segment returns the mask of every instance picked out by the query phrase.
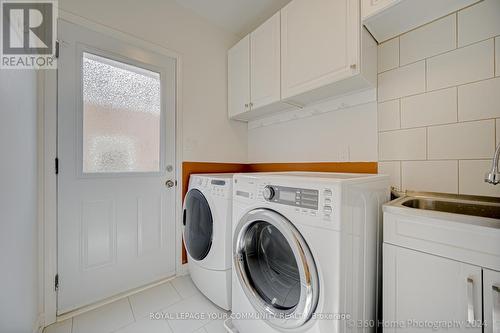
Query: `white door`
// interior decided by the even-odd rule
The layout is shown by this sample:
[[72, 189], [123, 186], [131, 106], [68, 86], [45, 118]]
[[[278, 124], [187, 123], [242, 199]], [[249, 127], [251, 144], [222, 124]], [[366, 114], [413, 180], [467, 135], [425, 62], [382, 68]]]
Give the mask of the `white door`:
[[249, 110], [250, 96], [250, 37], [247, 35], [228, 51], [228, 105], [229, 117], [235, 116], [243, 113]]
[[383, 319], [388, 326], [384, 328], [384, 332], [425, 333], [437, 332], [433, 325], [444, 325], [441, 323], [454, 323], [458, 325], [448, 329], [438, 326], [438, 331], [479, 333], [483, 331], [480, 325], [482, 318], [482, 299], [481, 268], [479, 267], [432, 255], [395, 246], [384, 244], [383, 251]]
[[359, 55], [360, 21], [359, 0], [293, 0], [281, 10], [281, 20], [282, 98], [285, 99], [343, 79], [352, 75], [351, 64], [357, 64]]
[[280, 66], [281, 62], [280, 55], [280, 13], [278, 12], [250, 34], [250, 63], [251, 73], [250, 77], [251, 85], [251, 108], [254, 109], [280, 101], [281, 95], [281, 91], [280, 87], [281, 83]]
[[58, 314], [66, 312], [175, 274], [175, 186], [175, 104], [176, 60], [141, 48], [61, 20], [58, 26], [61, 49], [58, 64], [58, 270], [59, 277]]
[[485, 326], [484, 333], [500, 333], [500, 272], [491, 270], [483, 269], [483, 288], [484, 310], [484, 316]]

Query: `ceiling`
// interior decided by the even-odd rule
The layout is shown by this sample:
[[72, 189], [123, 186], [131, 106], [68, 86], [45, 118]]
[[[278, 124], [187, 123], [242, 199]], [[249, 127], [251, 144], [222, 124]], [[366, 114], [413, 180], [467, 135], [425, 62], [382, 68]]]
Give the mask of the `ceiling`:
[[291, 0], [175, 0], [182, 6], [192, 10], [201, 16], [224, 29], [241, 37], [247, 34], [271, 16]]

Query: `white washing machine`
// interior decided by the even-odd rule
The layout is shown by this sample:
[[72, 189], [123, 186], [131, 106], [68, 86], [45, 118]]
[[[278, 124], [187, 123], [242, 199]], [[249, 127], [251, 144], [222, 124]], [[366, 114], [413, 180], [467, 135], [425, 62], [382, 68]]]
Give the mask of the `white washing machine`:
[[232, 180], [233, 174], [194, 174], [190, 176], [188, 191], [184, 199], [183, 214], [183, 238], [188, 257], [189, 271], [193, 281], [200, 291], [214, 303], [225, 310], [231, 310], [231, 273], [232, 261], [231, 257], [232, 203]]
[[388, 176], [363, 174], [301, 173], [238, 174], [234, 176], [233, 191], [233, 238], [232, 317], [226, 324], [228, 330], [242, 333], [311, 332], [331, 333], [342, 332], [373, 332], [376, 316], [376, 294], [379, 286], [377, 264], [381, 254], [378, 239], [381, 235], [382, 204], [390, 199]]

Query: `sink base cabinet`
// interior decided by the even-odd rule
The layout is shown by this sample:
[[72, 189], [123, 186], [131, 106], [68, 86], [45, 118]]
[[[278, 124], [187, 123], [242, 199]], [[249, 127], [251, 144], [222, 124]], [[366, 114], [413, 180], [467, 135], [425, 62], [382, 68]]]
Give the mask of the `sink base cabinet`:
[[483, 279], [484, 301], [484, 314], [485, 326], [484, 333], [500, 333], [500, 272], [495, 271], [486, 269], [483, 269]]
[[[447, 322], [463, 324], [462, 327], [454, 327], [450, 329], [440, 327], [439, 331], [481, 333], [482, 329], [480, 323], [482, 319], [482, 293], [481, 268], [476, 266], [384, 243], [383, 248], [383, 324], [385, 333], [420, 332], [437, 332], [432, 325], [437, 325], [441, 322]], [[469, 321], [474, 321], [475, 328], [466, 327]]]

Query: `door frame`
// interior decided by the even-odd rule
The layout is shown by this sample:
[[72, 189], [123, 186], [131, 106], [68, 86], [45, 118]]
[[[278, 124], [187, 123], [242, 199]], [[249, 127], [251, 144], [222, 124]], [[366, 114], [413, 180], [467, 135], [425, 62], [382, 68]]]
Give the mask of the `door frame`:
[[[38, 128], [38, 169], [39, 183], [38, 198], [39, 280], [39, 329], [66, 317], [57, 318], [57, 294], [54, 288], [54, 280], [57, 273], [57, 177], [55, 173], [55, 159], [57, 155], [57, 72], [53, 70], [39, 71], [38, 84], [38, 103], [39, 107]], [[182, 211], [182, 189], [180, 185], [182, 177], [182, 77], [182, 56], [176, 52], [126, 33], [122, 32], [59, 9], [59, 19], [69, 22], [122, 41], [172, 58], [176, 60], [176, 78], [175, 139], [175, 177], [177, 185], [175, 191], [176, 254], [176, 276], [187, 274], [187, 264], [183, 264], [181, 256], [182, 236], [182, 227], [181, 223]], [[111, 302], [104, 299], [103, 304]]]

